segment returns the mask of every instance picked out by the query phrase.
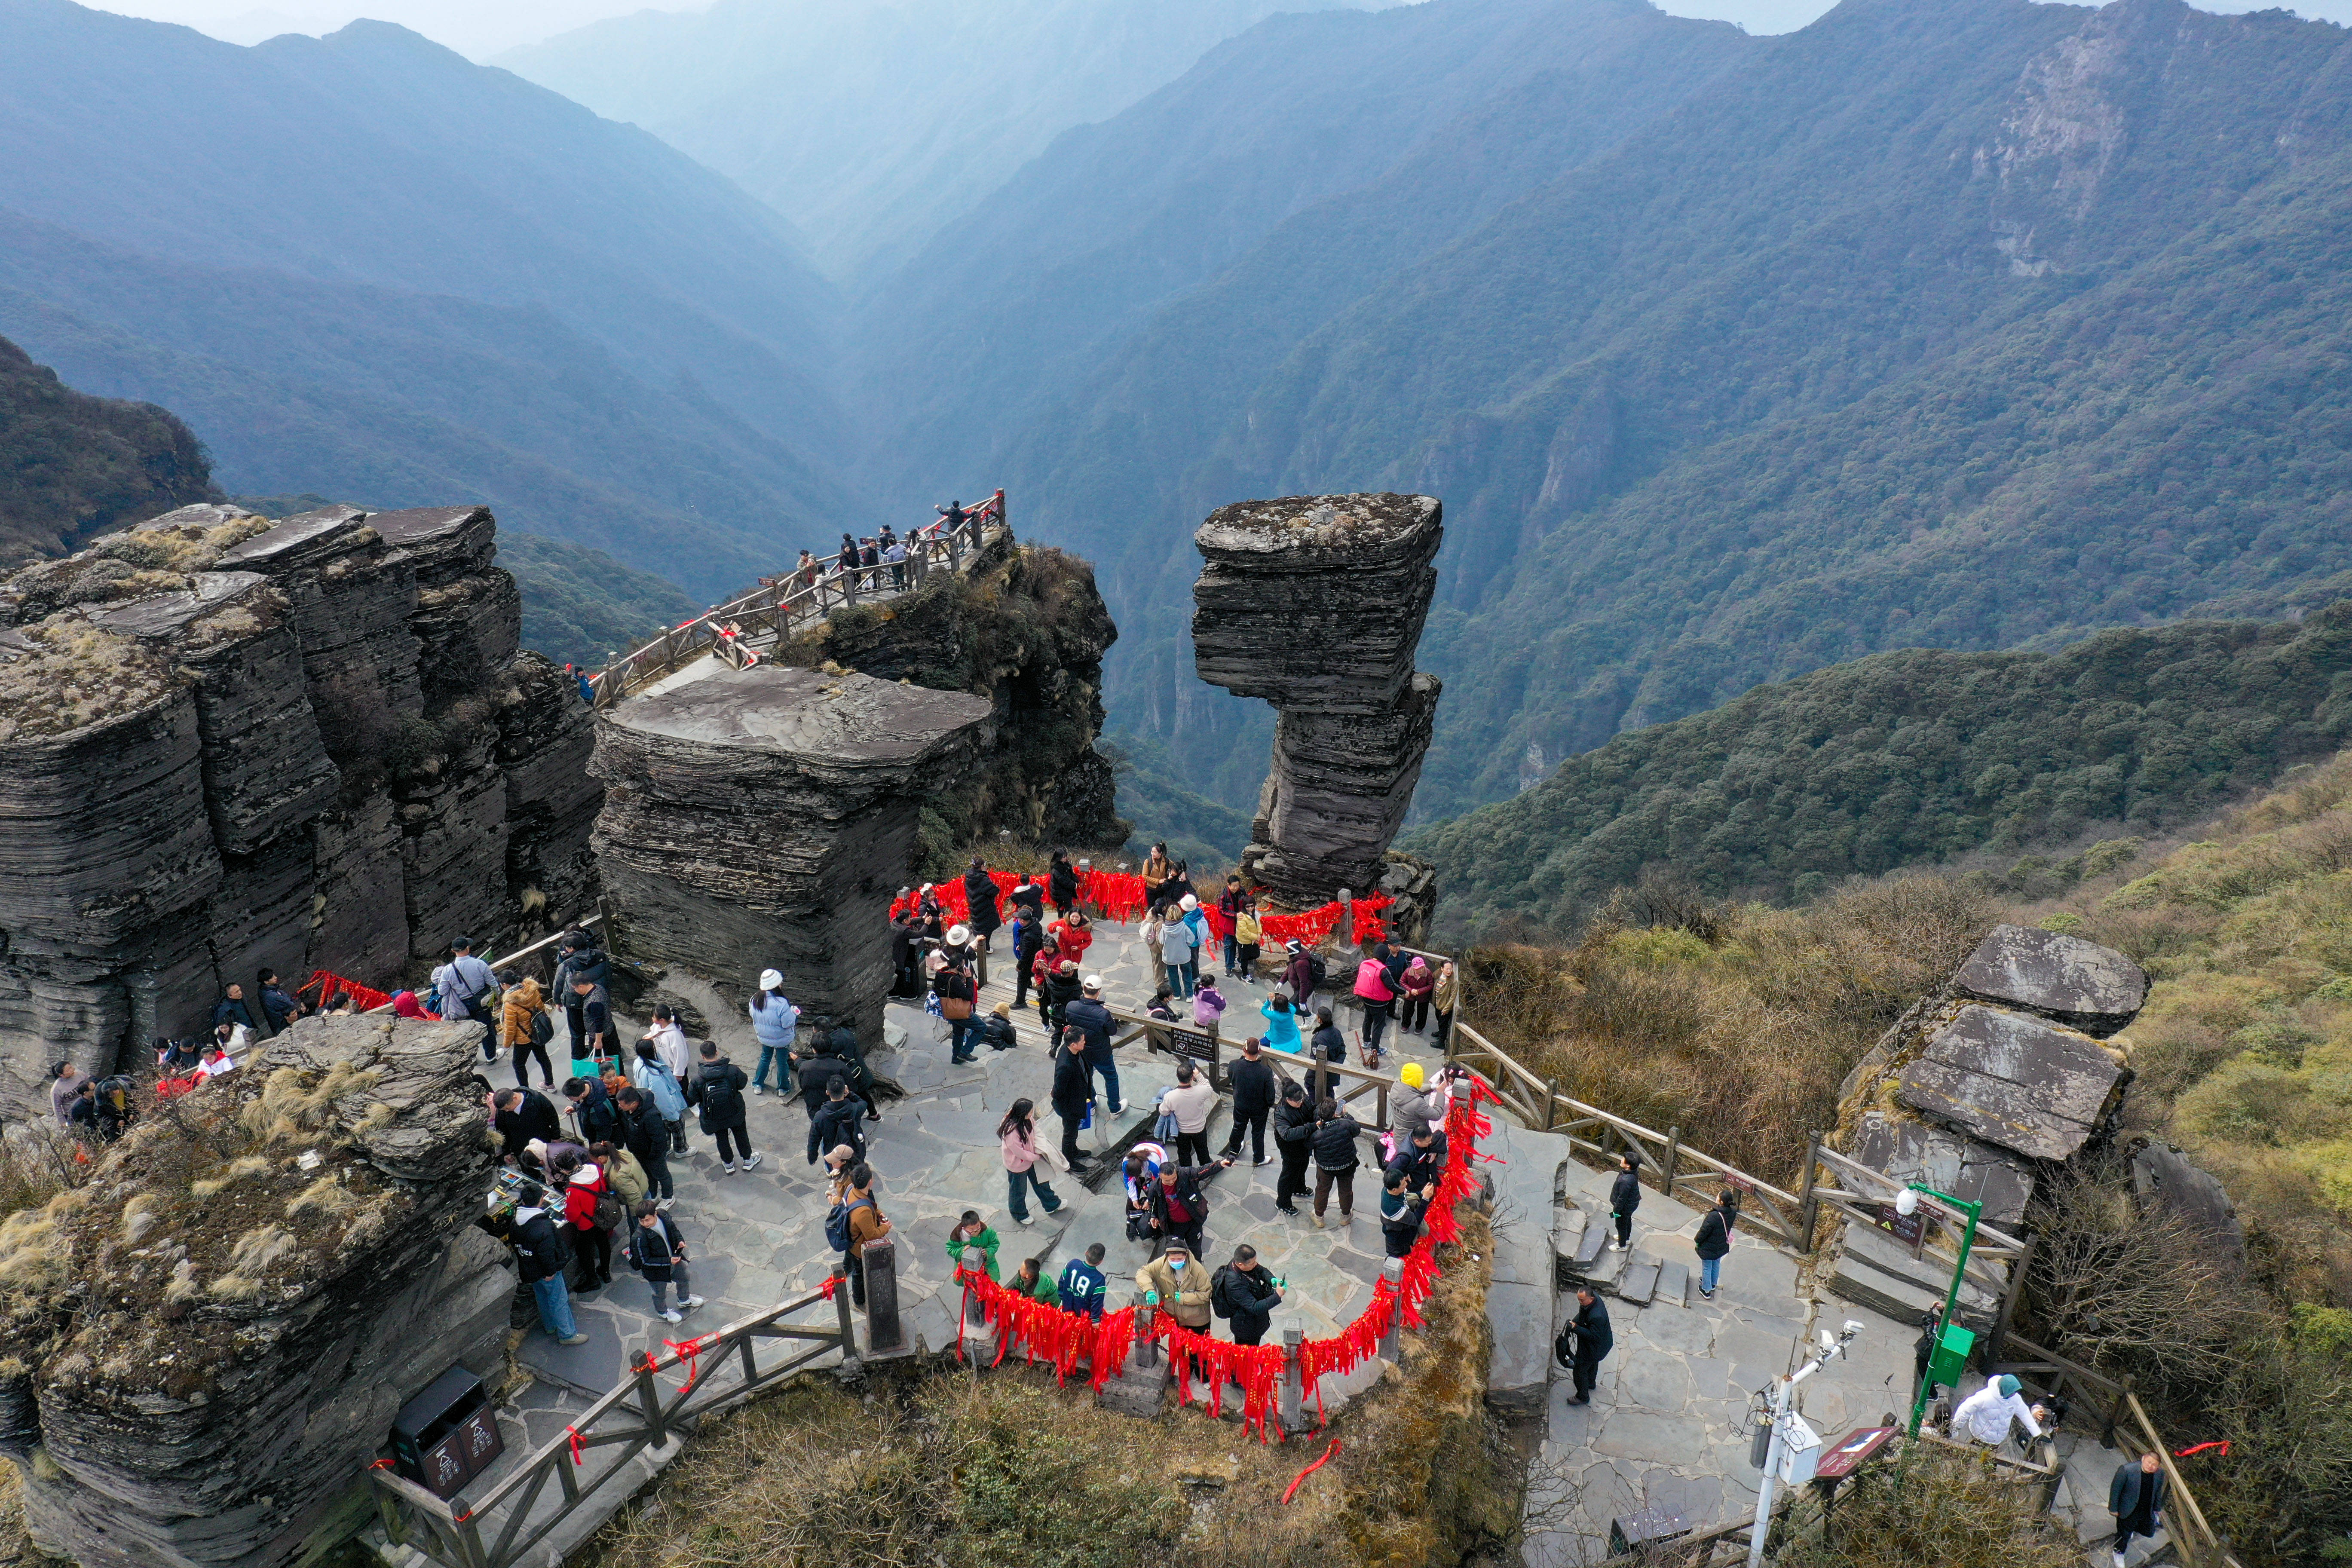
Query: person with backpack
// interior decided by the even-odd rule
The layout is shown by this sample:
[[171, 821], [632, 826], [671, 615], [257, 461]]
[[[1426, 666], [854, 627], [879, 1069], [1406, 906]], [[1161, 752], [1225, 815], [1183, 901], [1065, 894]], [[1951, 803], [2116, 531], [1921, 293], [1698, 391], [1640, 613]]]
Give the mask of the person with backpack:
[[[687, 1268], [688, 1261], [683, 1240], [674, 1223], [654, 1202], [645, 1201], [634, 1205], [635, 1222], [629, 1234], [626, 1257], [648, 1285], [656, 1315], [671, 1324], [682, 1321], [682, 1313], [705, 1304], [703, 1299], [692, 1293]], [[678, 1306], [674, 1310], [667, 1304], [667, 1292], [675, 1287]]]
[[1189, 1000], [1193, 995], [1198, 972], [1192, 927], [1182, 918], [1164, 921], [1160, 935], [1162, 967], [1171, 994]]
[[632, 1084], [619, 1090], [615, 1100], [621, 1121], [621, 1144], [644, 1172], [647, 1197], [656, 1200], [666, 1212], [674, 1199], [674, 1182], [667, 1163], [668, 1129], [641, 1089]]
[[546, 1087], [551, 1088], [555, 1079], [546, 1048], [553, 1037], [553, 1024], [545, 998], [536, 979], [524, 977], [504, 987], [501, 1006], [501, 1039], [509, 1051], [513, 1073], [519, 1085], [527, 1084], [529, 1060], [536, 1058]]
[[604, 987], [583, 979], [574, 982], [573, 991], [583, 1028], [573, 1038], [570, 1075], [576, 1078], [599, 1076], [601, 1062], [612, 1056], [613, 1030], [609, 999]]
[[1311, 1224], [1318, 1229], [1325, 1228], [1328, 1198], [1335, 1186], [1339, 1192], [1342, 1226], [1352, 1223], [1352, 1180], [1360, 1160], [1356, 1142], [1361, 1127], [1335, 1099], [1326, 1096], [1317, 1106], [1317, 1125], [1310, 1141], [1317, 1169]]
[[1719, 1192], [1717, 1204], [1702, 1218], [1694, 1238], [1694, 1249], [1701, 1262], [1700, 1292], [1704, 1298], [1712, 1300], [1717, 1287], [1722, 1261], [1730, 1249], [1731, 1237], [1738, 1215], [1737, 1194], [1727, 1186]]
[[866, 1163], [852, 1163], [844, 1175], [842, 1190], [828, 1212], [825, 1232], [828, 1243], [842, 1257], [841, 1271], [850, 1283], [853, 1304], [863, 1309], [866, 1302], [863, 1251], [867, 1244], [891, 1234], [891, 1224], [882, 1214], [873, 1192], [874, 1173]]
[[1055, 1278], [1043, 1271], [1042, 1258], [1033, 1257], [1024, 1260], [1014, 1277], [1006, 1283], [1009, 1290], [1049, 1307], [1062, 1306]]
[[1309, 1012], [1313, 995], [1324, 986], [1326, 977], [1321, 959], [1300, 939], [1293, 938], [1285, 942], [1285, 951], [1287, 956], [1281, 984], [1286, 986], [1295, 1010], [1303, 1017]]
[[1610, 1197], [1611, 1212], [1616, 1226], [1616, 1238], [1611, 1245], [1617, 1250], [1629, 1250], [1633, 1215], [1641, 1202], [1642, 1191], [1636, 1158], [1630, 1151], [1620, 1154], [1620, 1168], [1612, 1182]]
[[[1099, 1005], [1100, 994], [1087, 995], [1076, 963], [1063, 958], [1045, 975], [1039, 997], [1041, 1015], [1049, 1031], [1057, 1029], [1066, 1023], [1082, 1021], [1072, 1016], [1071, 1010], [1084, 1001]], [[1087, 1026], [1090, 1037], [1096, 1033], [1088, 1012]], [[1105, 1042], [1109, 1038], [1107, 1021], [1101, 1033]]]
[[1244, 1041], [1242, 1056], [1226, 1069], [1233, 1093], [1232, 1129], [1223, 1156], [1229, 1158], [1238, 1155], [1245, 1132], [1251, 1143], [1254, 1168], [1268, 1164], [1265, 1144], [1266, 1125], [1277, 1099], [1276, 1073], [1258, 1037], [1249, 1037]]
[[825, 1100], [810, 1121], [807, 1163], [815, 1164], [820, 1152], [848, 1145], [856, 1159], [866, 1159], [868, 1145], [864, 1130], [864, 1106], [851, 1097], [845, 1075], [835, 1075], [825, 1087]]
[[1352, 992], [1363, 1009], [1362, 1039], [1363, 1066], [1378, 1068], [1381, 1055], [1381, 1043], [1395, 996], [1382, 958], [1368, 952], [1358, 966]]
[[631, 1069], [631, 1082], [649, 1099], [651, 1112], [659, 1119], [667, 1136], [670, 1152], [680, 1154], [688, 1152], [684, 1121], [687, 1106], [684, 1089], [651, 1041], [642, 1041], [636, 1046]]
[[[1089, 1072], [1101, 1074], [1103, 1100], [1111, 1115], [1124, 1114], [1127, 1106], [1121, 1097], [1112, 1043], [1113, 1018], [1102, 1000], [1103, 981], [1099, 975], [1087, 975], [1079, 985], [1079, 995], [1059, 1010], [1067, 1025], [1082, 1031], [1086, 1043], [1084, 1056]], [[1076, 980], [1073, 967], [1070, 979]]]
[[517, 1258], [519, 1279], [531, 1289], [542, 1328], [562, 1345], [573, 1346], [587, 1343], [589, 1336], [578, 1331], [564, 1280], [569, 1258], [554, 1222], [540, 1202], [518, 1203], [509, 1223], [507, 1239]]
[[1032, 1223], [1026, 1203], [1027, 1190], [1033, 1188], [1048, 1215], [1058, 1212], [1064, 1204], [1049, 1184], [1040, 1179], [1035, 1169], [1041, 1157], [1035, 1137], [1033, 1101], [1025, 1097], [1014, 1100], [998, 1128], [1002, 1157], [1008, 1174], [1008, 1207], [1016, 1224], [1028, 1227]]
[[1088, 1245], [1082, 1258], [1073, 1258], [1066, 1265], [1055, 1288], [1062, 1308], [1086, 1316], [1097, 1324], [1103, 1319], [1108, 1280], [1100, 1267], [1108, 1251], [1105, 1246], [1098, 1242]]
[[782, 993], [782, 975], [772, 967], [759, 974], [759, 987], [749, 1003], [748, 1012], [760, 1049], [759, 1063], [751, 1081], [751, 1093], [763, 1096], [772, 1064], [777, 1073], [777, 1093], [792, 1094], [792, 1066], [798, 1012]]
[[762, 1157], [751, 1149], [748, 1136], [745, 1089], [748, 1080], [741, 1069], [721, 1056], [716, 1042], [705, 1042], [700, 1048], [701, 1060], [698, 1074], [686, 1091], [688, 1101], [698, 1107], [700, 1130], [714, 1138], [723, 1171], [730, 1174], [737, 1170], [739, 1155], [744, 1171], [755, 1169]]
[[1317, 1124], [1316, 1108], [1298, 1083], [1285, 1081], [1274, 1117], [1274, 1134], [1281, 1165], [1276, 1181], [1275, 1201], [1278, 1212], [1294, 1218], [1299, 1215], [1294, 1201], [1309, 1189], [1306, 1173], [1312, 1152], [1312, 1139]]
[[617, 1112], [600, 1078], [572, 1078], [562, 1089], [579, 1142], [590, 1147], [600, 1142], [617, 1142], [620, 1130]]
[[998, 1253], [1001, 1243], [997, 1233], [987, 1225], [978, 1211], [967, 1209], [945, 1239], [945, 1249], [953, 1270], [969, 1270], [984, 1273], [992, 1281], [999, 1279]]
[[1284, 1300], [1276, 1279], [1258, 1263], [1256, 1250], [1246, 1243], [1237, 1247], [1229, 1264], [1217, 1269], [1212, 1279], [1211, 1303], [1214, 1315], [1227, 1320], [1234, 1343], [1257, 1346], [1270, 1327], [1272, 1312]]
[[986, 1017], [974, 1021], [973, 1038], [987, 1045], [990, 1049], [999, 1052], [1017, 1048], [1018, 1036], [1011, 1017], [1011, 1005], [1000, 1001]]
[[558, 1162], [556, 1172], [564, 1191], [566, 1219], [572, 1234], [569, 1238], [582, 1266], [580, 1290], [583, 1294], [611, 1284], [611, 1232], [622, 1222], [622, 1200], [598, 1165], [568, 1154]]
[[947, 949], [944, 963], [933, 978], [932, 989], [939, 1000], [939, 1015], [948, 1025], [950, 1047], [950, 1064], [964, 1065], [975, 1060], [966, 1045], [976, 1009], [977, 988], [960, 952]]
[[[601, 993], [610, 978], [609, 961], [584, 931], [573, 929], [558, 941], [559, 959], [552, 980], [552, 993], [564, 1002], [571, 1058], [573, 1061], [585, 1060], [593, 1054], [584, 1007], [590, 994]], [[583, 980], [588, 984], [584, 991], [580, 984]]]
[[1561, 1365], [1572, 1371], [1573, 1394], [1568, 1404], [1589, 1405], [1601, 1363], [1613, 1348], [1613, 1333], [1607, 1310], [1590, 1283], [1579, 1285], [1576, 1294], [1578, 1309], [1555, 1342], [1555, 1354]]
[[433, 973], [433, 985], [439, 997], [438, 1012], [445, 1020], [467, 1019], [480, 1022], [482, 1028], [481, 1043], [485, 1060], [497, 1059], [499, 987], [490, 966], [472, 954], [472, 940], [462, 937], [450, 943], [451, 960]]

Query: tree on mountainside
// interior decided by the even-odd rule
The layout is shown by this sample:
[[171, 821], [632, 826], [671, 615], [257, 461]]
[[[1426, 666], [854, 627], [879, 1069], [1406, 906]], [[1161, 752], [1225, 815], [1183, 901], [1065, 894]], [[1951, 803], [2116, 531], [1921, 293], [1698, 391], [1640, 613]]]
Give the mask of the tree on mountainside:
[[0, 337], [0, 560], [68, 552], [90, 537], [192, 502], [218, 499], [204, 448], [186, 426], [168, 412], [151, 405], [92, 396], [65, 386], [52, 370], [36, 363], [15, 343]]

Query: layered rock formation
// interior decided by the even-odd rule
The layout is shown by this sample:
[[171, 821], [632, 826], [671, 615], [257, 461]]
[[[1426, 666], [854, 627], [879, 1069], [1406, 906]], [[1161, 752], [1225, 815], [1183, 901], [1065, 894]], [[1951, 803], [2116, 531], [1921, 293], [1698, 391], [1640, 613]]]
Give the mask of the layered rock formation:
[[1412, 665], [1435, 583], [1434, 557], [1442, 539], [1442, 507], [1434, 498], [1376, 494], [1293, 498], [1237, 503], [1213, 511], [1194, 536], [1207, 566], [1195, 584], [1195, 664], [1202, 679], [1273, 703], [1278, 710], [1272, 763], [1243, 865], [1245, 874], [1292, 906], [1320, 904], [1344, 888], [1361, 894], [1380, 886], [1387, 847], [1403, 821], [1430, 739], [1442, 684]]
[[971, 766], [925, 801], [922, 832], [926, 860], [946, 870], [954, 850], [1008, 833], [1024, 842], [1107, 850], [1124, 844], [1132, 828], [1116, 815], [1116, 783], [1110, 763], [1095, 749], [1105, 717], [1101, 698], [1103, 656], [1118, 636], [1087, 563], [1051, 547], [1018, 545], [1008, 531], [997, 530], [961, 573], [933, 572], [915, 594], [837, 613], [816, 628], [776, 651], [782, 661], [816, 668], [827, 663], [887, 680], [986, 697], [992, 707]]
[[512, 579], [494, 566], [495, 522], [481, 507], [368, 514], [338, 507], [278, 522], [209, 503], [175, 511], [0, 580], [0, 1081], [45, 1109], [38, 1087], [56, 1057], [110, 1072], [153, 1036], [200, 1030], [221, 985], [271, 966], [298, 980], [319, 966], [388, 987], [461, 934], [487, 943], [517, 933], [528, 906], [574, 914], [595, 887], [586, 844], [601, 792], [585, 772], [592, 726], [561, 671], [517, 647], [519, 605]]
[[399, 1022], [389, 1017], [305, 1019], [233, 1075], [206, 1086], [110, 1149], [90, 1184], [0, 1226], [0, 1279], [15, 1352], [0, 1368], [0, 1443], [25, 1472], [26, 1519], [37, 1543], [88, 1568], [288, 1563], [347, 1534], [370, 1507], [362, 1478], [400, 1405], [453, 1363], [488, 1373], [499, 1366], [514, 1282], [503, 1247], [466, 1221], [479, 1214], [489, 1155], [479, 1107], [469, 1086], [477, 1032], [468, 1026]]
[[[2136, 1017], [2148, 993], [2147, 976], [2125, 955], [2074, 937], [2027, 927], [1996, 926], [1938, 992], [1909, 1008], [1846, 1079], [1837, 1145], [1858, 1163], [1902, 1183], [1919, 1182], [1953, 1196], [1983, 1204], [1982, 1222], [2013, 1234], [2021, 1226], [2042, 1171], [2069, 1160], [2088, 1142], [2110, 1131], [2130, 1075], [2126, 1051], [2105, 1042]], [[1850, 1221], [1832, 1286], [1843, 1296], [1898, 1316], [1916, 1315], [1941, 1294], [1952, 1266], [1932, 1252], [1915, 1261], [1906, 1245]], [[1994, 1302], [1973, 1285], [1963, 1293], [1962, 1308], [1976, 1320], [1989, 1319]]]
[[915, 862], [923, 801], [975, 765], [993, 710], [986, 697], [764, 663], [688, 677], [618, 703], [598, 715], [593, 771], [608, 787], [593, 839], [604, 882], [628, 913], [631, 954], [678, 965], [715, 982], [744, 987], [765, 967], [778, 967], [805, 1017], [839, 1018], [877, 1045], [890, 972], [885, 909]]

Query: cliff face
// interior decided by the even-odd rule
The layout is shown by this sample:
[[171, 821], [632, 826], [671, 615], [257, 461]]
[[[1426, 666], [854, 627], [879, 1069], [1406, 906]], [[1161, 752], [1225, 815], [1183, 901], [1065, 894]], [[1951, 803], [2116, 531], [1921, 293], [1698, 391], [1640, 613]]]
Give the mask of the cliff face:
[[103, 1073], [152, 1037], [201, 1029], [221, 984], [270, 966], [296, 978], [319, 966], [382, 984], [464, 934], [484, 943], [517, 933], [527, 906], [572, 914], [594, 889], [586, 840], [602, 791], [587, 774], [589, 717], [558, 668], [516, 647], [520, 608], [512, 579], [494, 566], [495, 522], [480, 507], [367, 514], [341, 507], [275, 522], [227, 506], [187, 507], [0, 580], [0, 1085], [31, 1093], [58, 1056]]
[[0, 1310], [14, 1348], [0, 1368], [0, 1446], [25, 1471], [26, 1519], [42, 1547], [89, 1567], [287, 1563], [334, 1527], [401, 1404], [453, 1363], [488, 1373], [499, 1362], [513, 1284], [502, 1247], [467, 1220], [479, 1212], [488, 1146], [471, 1084], [475, 1028], [385, 1018], [309, 1018], [270, 1043], [236, 1073], [171, 1103], [110, 1149], [88, 1184], [0, 1226]]
[[1245, 873], [1295, 907], [1322, 903], [1344, 888], [1361, 894], [1378, 888], [1392, 869], [1383, 858], [1410, 804], [1432, 734], [1441, 682], [1412, 666], [1436, 580], [1433, 562], [1443, 534], [1441, 504], [1433, 498], [1380, 494], [1292, 498], [1237, 503], [1213, 512], [1194, 535], [1206, 564], [1195, 586], [1194, 648], [1202, 679], [1272, 703], [1278, 710], [1272, 763], [1243, 865]]
[[921, 591], [889, 602], [835, 613], [824, 626], [778, 651], [781, 660], [814, 667], [826, 661], [881, 679], [986, 697], [992, 707], [977, 748], [924, 801], [923, 848], [929, 858], [1006, 831], [1023, 841], [1083, 848], [1116, 848], [1131, 830], [1115, 813], [1116, 784], [1110, 763], [1094, 749], [1105, 717], [1100, 693], [1102, 658], [1118, 636], [1086, 563], [1050, 547], [1022, 547], [1008, 536], [996, 536], [965, 574], [934, 573]]

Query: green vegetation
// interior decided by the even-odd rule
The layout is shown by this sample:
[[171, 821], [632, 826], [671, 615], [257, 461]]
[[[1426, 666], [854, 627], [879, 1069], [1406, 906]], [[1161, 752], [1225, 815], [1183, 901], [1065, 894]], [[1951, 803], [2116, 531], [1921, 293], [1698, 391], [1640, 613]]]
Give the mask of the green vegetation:
[[[1911, 651], [1878, 655], [1751, 692], [1714, 711], [1633, 732], [1567, 763], [1534, 790], [1405, 839], [1441, 868], [1445, 926], [1470, 930], [1504, 918], [1567, 933], [1616, 889], [1665, 869], [1708, 895], [1808, 900], [1842, 879], [1943, 860], [1972, 850], [2065, 841], [2112, 823], [2136, 833], [2181, 822], [2352, 737], [2352, 600], [2290, 624], [2206, 623], [2103, 634], [2053, 655]], [[2066, 883], [2061, 865], [2021, 861], [2013, 885]], [[2115, 850], [2089, 852], [2104, 866]]]
[[1159, 742], [1131, 735], [1111, 737], [1106, 749], [1115, 749], [1118, 781], [1118, 811], [1135, 825], [1125, 851], [1140, 862], [1154, 843], [1166, 842], [1173, 857], [1190, 861], [1197, 873], [1211, 867], [1236, 864], [1250, 837], [1252, 815], [1223, 805], [1185, 787], [1181, 775]]
[[522, 645], [559, 662], [601, 668], [614, 652], [625, 652], [660, 628], [677, 625], [705, 608], [667, 578], [623, 564], [599, 550], [502, 527], [499, 538], [499, 563], [515, 577], [522, 597]]
[[35, 363], [15, 343], [0, 337], [0, 561], [70, 552], [89, 538], [187, 503], [217, 499], [204, 450], [184, 425], [161, 407], [84, 395], [62, 384], [55, 372]]

